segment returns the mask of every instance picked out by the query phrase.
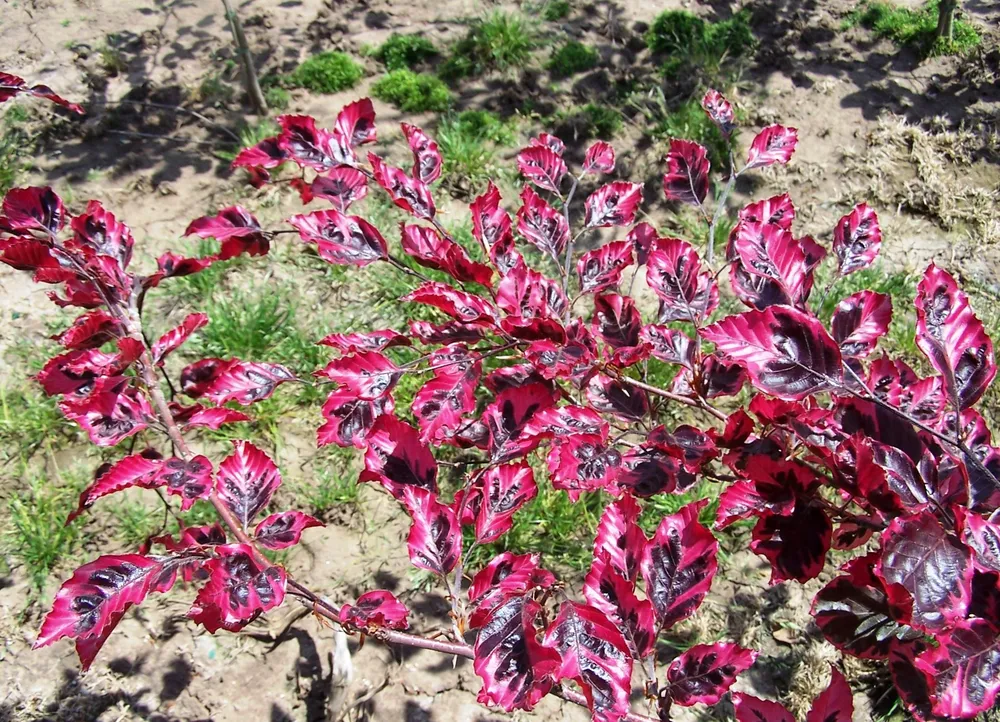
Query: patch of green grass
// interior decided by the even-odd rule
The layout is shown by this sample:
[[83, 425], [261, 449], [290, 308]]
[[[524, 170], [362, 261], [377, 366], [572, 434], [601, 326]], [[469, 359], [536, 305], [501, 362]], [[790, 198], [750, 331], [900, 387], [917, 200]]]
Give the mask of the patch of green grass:
[[418, 34], [401, 34], [393, 33], [387, 40], [372, 53], [373, 57], [383, 63], [388, 71], [404, 69], [411, 69], [438, 54], [438, 50], [432, 41]]
[[353, 450], [347, 450], [339, 459], [335, 459], [335, 468], [326, 468], [319, 471], [311, 483], [304, 483], [297, 487], [296, 494], [300, 502], [308, 512], [320, 519], [328, 518], [333, 510], [347, 506], [354, 506], [359, 503], [360, 489], [357, 479], [357, 474], [350, 468], [350, 460], [355, 455]]
[[302, 374], [309, 374], [324, 360], [323, 351], [295, 323], [296, 309], [288, 289], [271, 286], [231, 288], [224, 293], [215, 293], [203, 307], [211, 321], [191, 341], [205, 357], [236, 357], [246, 361], [262, 361], [286, 364]]
[[163, 511], [134, 500], [120, 503], [111, 509], [115, 522], [115, 532], [118, 539], [130, 550], [134, 550], [144, 543], [150, 536], [155, 534], [163, 521]]
[[496, 158], [495, 147], [513, 144], [516, 136], [513, 124], [507, 123], [488, 111], [471, 110], [446, 117], [439, 126], [435, 134], [443, 159], [443, 176], [445, 182], [462, 196], [470, 195], [479, 190], [487, 180], [498, 175], [501, 171]]
[[109, 34], [106, 38], [105, 42], [98, 46], [97, 51], [100, 64], [106, 75], [110, 77], [115, 77], [128, 69], [128, 64], [123, 55], [120, 49], [116, 47], [119, 42], [119, 37], [115, 34]]
[[264, 92], [265, 101], [269, 109], [276, 111], [284, 111], [289, 107], [291, 100], [291, 95], [287, 89], [277, 86], [268, 87]]
[[364, 69], [349, 56], [340, 52], [323, 52], [307, 59], [289, 76], [289, 80], [293, 85], [318, 93], [336, 93], [354, 87], [364, 74]]
[[886, 38], [901, 46], [912, 46], [925, 55], [961, 55], [978, 46], [983, 41], [976, 26], [957, 15], [954, 20], [952, 39], [934, 37], [937, 28], [939, 0], [930, 0], [917, 9], [901, 7], [889, 2], [875, 1], [862, 2], [844, 21], [845, 28], [860, 25], [872, 30], [879, 38]]
[[709, 158], [714, 168], [725, 168], [728, 164], [728, 144], [726, 139], [704, 111], [696, 98], [685, 101], [673, 111], [663, 107], [662, 113], [649, 132], [653, 137], [662, 139], [677, 138], [695, 141], [706, 147], [709, 152]]
[[86, 476], [73, 474], [69, 479], [55, 479], [39, 476], [29, 479], [27, 489], [15, 493], [8, 502], [3, 539], [4, 552], [17, 564], [22, 565], [35, 592], [39, 594], [43, 591], [51, 571], [75, 550], [80, 540], [81, 520], [65, 525], [68, 515], [76, 507], [79, 493], [87, 485]]
[[23, 127], [28, 118], [28, 114], [23, 106], [10, 103], [8, 108], [0, 118], [0, 195], [17, 186], [22, 173], [28, 168], [32, 145], [28, 134]]
[[372, 86], [372, 95], [408, 112], [444, 111], [449, 108], [453, 100], [452, 94], [444, 83], [434, 76], [404, 69], [392, 71], [380, 79]]
[[594, 138], [604, 140], [611, 140], [622, 128], [622, 117], [619, 111], [611, 107], [594, 103], [589, 103], [584, 106], [555, 113], [549, 124], [556, 130], [556, 134], [562, 137], [583, 140]]
[[596, 49], [575, 40], [571, 40], [559, 47], [552, 55], [547, 64], [548, 68], [554, 77], [563, 78], [591, 69], [598, 64], [600, 57]]
[[25, 461], [47, 440], [55, 441], [72, 430], [72, 426], [59, 411], [56, 397], [46, 397], [36, 386], [25, 385], [20, 388], [11, 388], [5, 385], [0, 386], [0, 456], [5, 462], [14, 459]]
[[541, 14], [544, 20], [551, 22], [556, 22], [565, 18], [569, 15], [571, 8], [568, 0], [551, 0], [543, 6]]
[[495, 72], [501, 73], [508, 72], [524, 67], [530, 60], [532, 51], [536, 45], [535, 33], [530, 23], [523, 16], [497, 10], [474, 22], [470, 27], [466, 36], [454, 45], [450, 56], [440, 68], [440, 75], [449, 80]]
[[685, 10], [669, 10], [658, 15], [646, 34], [647, 45], [652, 52], [670, 56], [696, 56], [707, 53], [720, 56], [740, 57], [751, 51], [757, 43], [749, 26], [750, 15], [748, 11], [742, 10], [726, 20], [717, 22], [708, 22]]

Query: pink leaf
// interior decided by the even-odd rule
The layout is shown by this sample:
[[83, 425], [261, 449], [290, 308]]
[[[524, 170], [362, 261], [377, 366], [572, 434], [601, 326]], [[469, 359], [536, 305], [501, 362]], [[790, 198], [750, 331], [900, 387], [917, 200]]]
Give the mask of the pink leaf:
[[632, 661], [626, 642], [618, 628], [606, 615], [594, 607], [565, 600], [561, 606], [559, 614], [545, 632], [544, 645], [555, 650], [562, 661], [557, 675], [557, 679], [574, 679], [581, 687], [595, 722], [618, 722], [629, 712], [630, 704]]
[[759, 517], [752, 533], [751, 550], [767, 558], [772, 566], [771, 585], [791, 578], [803, 583], [818, 576], [822, 570], [831, 545], [832, 526], [826, 514], [821, 509], [798, 504], [789, 516], [766, 513]]
[[512, 233], [512, 223], [509, 215], [500, 205], [501, 198], [498, 190], [491, 180], [486, 191], [469, 205], [473, 224], [473, 234], [486, 249], [491, 249], [506, 238], [510, 237]]
[[831, 329], [833, 337], [840, 347], [842, 356], [853, 358], [865, 357], [874, 351], [878, 339], [888, 331], [892, 316], [892, 305], [890, 296], [865, 290], [844, 299], [838, 304], [831, 321]]
[[237, 632], [265, 612], [280, 605], [284, 599], [286, 586], [285, 570], [278, 566], [260, 567], [255, 560], [252, 548], [243, 544], [218, 545], [214, 550], [217, 556], [204, 565], [210, 576], [209, 581], [199, 592], [188, 614], [190, 618], [213, 634], [220, 629]]
[[650, 406], [647, 394], [642, 390], [622, 382], [617, 381], [602, 374], [595, 374], [588, 383], [586, 393], [588, 404], [595, 410], [602, 413], [611, 413], [627, 421], [638, 421], [644, 418], [649, 411]]
[[146, 428], [148, 423], [154, 416], [148, 401], [124, 376], [98, 378], [89, 394], [83, 398], [66, 398], [58, 406], [66, 417], [78, 423], [88, 434], [92, 442], [99, 446], [113, 446]]
[[767, 393], [789, 400], [799, 400], [817, 392], [838, 386], [842, 379], [841, 356], [838, 346], [815, 318], [799, 310], [782, 306], [773, 306], [763, 311], [752, 311], [730, 317], [699, 331], [705, 339], [714, 343], [719, 352], [745, 365], [754, 383]]
[[4, 197], [2, 206], [6, 221], [12, 230], [39, 230], [54, 236], [64, 227], [67, 219], [67, 212], [60, 197], [50, 187], [15, 188], [8, 191]]
[[363, 266], [377, 261], [384, 260], [388, 257], [386, 242], [377, 229], [359, 216], [348, 216], [335, 209], [329, 209], [305, 214], [298, 214], [289, 218], [288, 222], [297, 229], [302, 240], [308, 243], [316, 243], [320, 257], [333, 264]]
[[694, 613], [708, 592], [717, 568], [718, 543], [709, 531], [698, 522], [698, 515], [706, 500], [687, 505], [676, 514], [663, 518], [654, 536], [645, 546], [641, 567], [648, 595], [661, 628], [669, 628]]
[[718, 287], [709, 270], [703, 270], [697, 252], [687, 243], [673, 237], [656, 240], [647, 261], [647, 283], [661, 300], [659, 322], [664, 323], [677, 320], [690, 321], [707, 317], [718, 304]]
[[299, 543], [303, 531], [308, 528], [325, 526], [324, 524], [313, 517], [298, 511], [287, 511], [271, 514], [259, 523], [254, 532], [254, 539], [264, 547], [273, 550], [285, 549]]
[[988, 520], [974, 513], [968, 513], [964, 518], [963, 540], [975, 554], [972, 559], [977, 568], [987, 572], [991, 571], [1000, 572], [1000, 523]]
[[776, 124], [766, 127], [760, 131], [752, 142], [748, 155], [746, 169], [765, 167], [775, 163], [787, 164], [794, 152], [797, 142], [797, 129]]
[[813, 285], [813, 275], [802, 247], [791, 233], [773, 224], [757, 224], [743, 221], [736, 227], [733, 247], [739, 261], [746, 272], [772, 280], [781, 288], [784, 297], [789, 300], [789, 305], [802, 306], [808, 297]]
[[263, 139], [253, 146], [244, 148], [237, 154], [231, 164], [232, 168], [244, 167], [250, 169], [268, 169], [277, 167], [290, 158], [288, 152], [280, 146], [278, 136]]
[[364, 98], [345, 105], [338, 114], [335, 123], [335, 130], [346, 142], [348, 146], [352, 149], [362, 145], [376, 142], [375, 112], [372, 102], [369, 98]]
[[430, 571], [443, 577], [453, 570], [457, 564], [462, 552], [462, 540], [461, 527], [452, 509], [438, 501], [434, 492], [414, 485], [407, 485], [402, 490], [402, 499], [410, 514], [412, 521], [407, 543], [410, 560], [414, 566]]
[[973, 570], [968, 549], [954, 536], [945, 530], [931, 511], [925, 511], [918, 514], [894, 519], [882, 537], [882, 556], [875, 572], [888, 585], [899, 585], [908, 592], [912, 600], [912, 625], [929, 633], [935, 633], [948, 627], [965, 617], [969, 602]]
[[0, 72], [0, 104], [22, 93], [43, 98], [68, 109], [78, 114], [86, 113], [81, 106], [69, 102], [56, 94], [47, 86], [41, 84], [29, 87], [24, 79], [8, 73]]
[[634, 262], [632, 244], [627, 241], [615, 241], [606, 244], [597, 249], [582, 254], [577, 262], [577, 270], [580, 281], [580, 293], [594, 293], [615, 287], [621, 282], [622, 270]]
[[234, 401], [244, 406], [269, 398], [279, 384], [297, 379], [292, 372], [282, 365], [276, 364], [248, 362], [233, 359], [222, 369], [203, 393], [212, 402], [219, 405]]
[[121, 333], [121, 323], [102, 310], [98, 309], [84, 314], [75, 319], [69, 328], [52, 338], [68, 349], [73, 350], [96, 348], [101, 346]]
[[739, 211], [739, 220], [751, 223], [768, 224], [775, 225], [790, 232], [795, 216], [795, 209], [789, 195], [786, 193], [759, 201], [752, 202]]
[[474, 670], [484, 683], [478, 699], [481, 704], [493, 704], [508, 712], [518, 709], [530, 711], [551, 688], [560, 665], [560, 657], [556, 651], [542, 645], [538, 641], [534, 622], [542, 610], [536, 602], [525, 596], [514, 596], [505, 601], [493, 610], [479, 631], [474, 646]]
[[594, 546], [594, 560], [606, 558], [608, 566], [624, 579], [634, 583], [638, 576], [642, 555], [648, 541], [636, 522], [642, 510], [632, 497], [627, 495], [607, 505], [598, 526]]
[[952, 629], [937, 636], [940, 645], [936, 648], [925, 652], [916, 659], [916, 667], [934, 680], [930, 691], [934, 714], [950, 718], [970, 718], [992, 707], [1000, 687], [1000, 639], [995, 628], [984, 619], [958, 620]]
[[529, 142], [529, 147], [541, 147], [546, 148], [561, 156], [565, 150], [565, 144], [561, 139], [546, 132], [542, 132], [536, 137], [532, 138]]
[[599, 188], [590, 195], [585, 202], [585, 220], [587, 228], [620, 226], [630, 226], [634, 221], [636, 212], [642, 201], [642, 184], [619, 181], [615, 181]]
[[199, 455], [187, 460], [174, 457], [165, 460], [157, 475], [156, 483], [165, 485], [168, 492], [181, 497], [182, 501], [182, 511], [190, 508], [196, 500], [209, 498], [212, 490], [212, 463], [207, 457]]
[[163, 462], [157, 453], [153, 459], [153, 454], [139, 453], [119, 460], [98, 477], [93, 483], [81, 492], [77, 509], [72, 512], [66, 520], [67, 525], [103, 496], [135, 486], [153, 487], [156, 476]]
[[234, 452], [220, 463], [216, 477], [215, 487], [219, 497], [245, 531], [254, 517], [267, 506], [282, 480], [277, 467], [268, 455], [248, 441], [238, 440], [234, 442]]
[[971, 309], [967, 296], [958, 287], [952, 276], [932, 263], [918, 286], [915, 304], [917, 309], [917, 344], [927, 356], [936, 370], [943, 376], [951, 398], [957, 401], [962, 410], [970, 407], [980, 399], [997, 374], [993, 345], [982, 323]]
[[605, 444], [604, 440], [599, 436], [587, 434], [576, 434], [565, 437], [559, 444], [553, 445], [547, 458], [549, 473], [553, 488], [567, 491], [572, 502], [577, 501], [582, 492], [595, 491], [609, 487], [617, 476], [622, 460], [621, 454], [613, 447]]
[[518, 169], [527, 179], [539, 187], [554, 192], [558, 192], [561, 181], [567, 171], [567, 165], [558, 154], [549, 147], [542, 145], [534, 145], [520, 151], [517, 158]]
[[72, 240], [67, 242], [67, 247], [86, 249], [96, 254], [107, 256], [114, 259], [121, 269], [126, 269], [131, 259], [134, 239], [128, 226], [120, 222], [97, 201], [89, 201], [84, 213], [72, 218], [71, 224], [74, 234]]
[[483, 419], [489, 430], [489, 449], [492, 460], [496, 462], [507, 461], [524, 455], [536, 448], [540, 440], [536, 437], [530, 437], [523, 433], [526, 425], [539, 411], [554, 405], [556, 399], [550, 389], [541, 383], [530, 383], [523, 386], [513, 387], [503, 390], [484, 412]]
[[548, 254], [558, 262], [569, 240], [570, 232], [565, 216], [554, 209], [547, 203], [529, 186], [525, 186], [521, 194], [522, 206], [517, 213], [517, 232], [543, 252]]
[[323, 369], [315, 373], [316, 376], [323, 376], [339, 384], [363, 400], [374, 401], [390, 393], [401, 375], [399, 368], [380, 353], [372, 351], [353, 354], [333, 360]]
[[283, 131], [278, 138], [278, 147], [283, 151], [296, 163], [302, 167], [308, 167], [320, 172], [324, 172], [342, 164], [352, 165], [356, 160], [347, 140], [340, 134], [317, 128], [313, 117], [297, 115], [283, 115], [276, 118]]
[[615, 163], [615, 152], [613, 147], [608, 143], [604, 141], [595, 141], [588, 149], [585, 156], [583, 167], [583, 173], [596, 173], [609, 174], [614, 171]]
[[220, 241], [224, 241], [230, 238], [247, 238], [260, 235], [262, 230], [258, 221], [250, 212], [240, 206], [232, 206], [221, 210], [214, 216], [205, 216], [192, 221], [185, 231], [184, 235], [196, 235], [202, 238], [215, 238]]
[[815, 699], [806, 717], [805, 722], [852, 722], [854, 709], [852, 692], [842, 673], [837, 668], [831, 667], [831, 681], [827, 689]]
[[482, 321], [491, 322], [496, 319], [496, 310], [485, 300], [467, 292], [456, 289], [446, 284], [438, 282], [425, 282], [409, 294], [402, 300], [430, 305], [442, 311], [458, 321], [466, 323], [470, 323]]
[[662, 325], [646, 325], [640, 332], [640, 340], [651, 347], [651, 354], [656, 358], [668, 363], [680, 364], [689, 368], [693, 367], [694, 359], [694, 347], [692, 339], [682, 332]]
[[493, 558], [473, 579], [468, 591], [469, 601], [475, 605], [475, 610], [470, 618], [470, 629], [480, 628], [489, 616], [499, 605], [513, 597], [522, 595], [532, 590], [550, 588], [557, 581], [552, 573], [539, 567], [539, 554], [516, 555], [510, 552], [504, 552]]
[[386, 329], [366, 332], [340, 333], [332, 333], [317, 342], [318, 344], [333, 347], [345, 354], [360, 352], [374, 352], [381, 351], [387, 348], [398, 346], [410, 346], [411, 342], [408, 337], [395, 331]]
[[418, 432], [411, 426], [390, 415], [381, 415], [376, 420], [367, 437], [367, 449], [365, 455], [365, 468], [358, 481], [377, 481], [397, 499], [402, 499], [406, 488], [414, 487], [437, 493], [437, 464], [429, 447], [421, 441]]
[[710, 705], [717, 704], [736, 680], [736, 676], [750, 668], [759, 654], [755, 651], [744, 649], [733, 643], [695, 644], [671, 662], [666, 675], [670, 695], [673, 701], [685, 707], [700, 703]]
[[735, 113], [732, 104], [717, 90], [709, 89], [703, 97], [701, 104], [706, 113], [724, 135], [728, 138], [736, 126]]
[[443, 161], [437, 143], [428, 137], [420, 128], [403, 122], [401, 126], [414, 158], [413, 177], [426, 184], [432, 183], [440, 177]]
[[696, 142], [677, 139], [670, 139], [670, 148], [665, 158], [668, 170], [662, 179], [666, 199], [699, 206], [704, 202], [709, 190], [709, 178], [710, 164], [707, 158], [707, 150]]
[[81, 661], [86, 669], [111, 632], [131, 606], [141, 603], [151, 591], [165, 591], [173, 577], [163, 578], [168, 562], [163, 559], [131, 554], [127, 555], [103, 556], [77, 569], [71, 578], [62, 585], [33, 645], [34, 649], [46, 646], [64, 637], [76, 638]]
[[482, 370], [481, 362], [471, 356], [465, 346], [456, 343], [431, 354], [431, 366], [434, 370], [434, 378], [424, 384], [414, 397], [412, 409], [421, 430], [421, 439], [438, 443], [454, 435], [464, 423], [463, 415], [473, 411], [476, 405], [475, 391], [480, 381]]
[[208, 324], [208, 316], [202, 313], [194, 313], [186, 316], [182, 324], [163, 335], [152, 345], [151, 350], [154, 363], [161, 365], [167, 355], [178, 348], [189, 338], [191, 334]]
[[481, 481], [476, 487], [480, 495], [477, 505], [475, 517], [476, 541], [481, 544], [489, 543], [498, 539], [511, 528], [513, 515], [524, 505], [537, 496], [537, 488], [531, 468], [524, 462], [517, 464], [508, 464], [490, 468], [483, 476]]
[[629, 581], [613, 570], [605, 553], [603, 557], [596, 556], [590, 571], [585, 579], [583, 591], [584, 596], [589, 603], [606, 614], [614, 617], [629, 646], [633, 659], [643, 659], [652, 651], [655, 641], [655, 626], [652, 605], [647, 599], [639, 600], [634, 591], [634, 581]]
[[346, 213], [351, 204], [364, 198], [368, 191], [366, 176], [359, 170], [348, 166], [339, 166], [332, 169], [325, 175], [317, 175], [311, 183], [310, 190], [313, 196], [324, 199], [333, 204], [334, 208], [341, 213]]
[[456, 321], [449, 321], [442, 324], [434, 324], [423, 321], [409, 321], [409, 328], [413, 336], [422, 343], [428, 345], [475, 342], [486, 337], [486, 326], [478, 324], [467, 324]]
[[382, 590], [377, 590], [362, 594], [353, 605], [345, 604], [340, 611], [339, 622], [347, 628], [370, 632], [380, 629], [404, 630], [408, 628], [408, 609], [396, 599], [392, 593]]
[[460, 282], [474, 282], [489, 286], [492, 278], [492, 271], [488, 266], [471, 261], [463, 248], [450, 239], [443, 237], [436, 229], [420, 226], [400, 224], [402, 248], [422, 266], [444, 271]]
[[360, 399], [357, 395], [346, 389], [337, 389], [329, 395], [322, 409], [322, 414], [326, 422], [317, 430], [317, 445], [321, 447], [331, 443], [344, 447], [352, 446], [364, 449], [367, 437], [378, 418], [394, 411], [392, 396], [384, 396], [372, 401]]
[[429, 190], [424, 182], [406, 175], [401, 169], [385, 164], [381, 158], [373, 153], [368, 153], [368, 159], [372, 167], [373, 176], [376, 181], [388, 194], [395, 204], [415, 217], [421, 219], [432, 219], [435, 215], [435, 206]]
[[785, 707], [778, 703], [759, 699], [743, 693], [737, 693], [733, 695], [736, 718], [736, 722], [795, 722], [795, 718]]
[[863, 203], [856, 206], [851, 212], [840, 219], [835, 227], [833, 247], [839, 261], [839, 272], [842, 277], [871, 266], [880, 251], [882, 236], [876, 214], [868, 205]]

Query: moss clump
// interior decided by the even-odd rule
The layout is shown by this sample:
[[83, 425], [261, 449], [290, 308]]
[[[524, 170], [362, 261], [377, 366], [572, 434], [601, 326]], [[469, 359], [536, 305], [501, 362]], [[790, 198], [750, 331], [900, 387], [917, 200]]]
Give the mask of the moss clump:
[[363, 68], [346, 54], [338, 52], [324, 52], [307, 59], [290, 75], [289, 80], [293, 85], [320, 93], [336, 93], [353, 87], [362, 77], [364, 73]]
[[687, 11], [673, 10], [663, 12], [655, 19], [646, 36], [647, 45], [652, 52], [668, 56], [668, 62], [675, 66], [693, 65], [697, 66], [718, 64], [724, 58], [737, 58], [749, 54], [755, 46], [756, 40], [750, 27], [750, 13], [744, 9], [726, 20], [718, 22], [707, 22]]
[[571, 9], [568, 0], [550, 0], [550, 2], [546, 3], [542, 10], [542, 15], [543, 19], [549, 22], [556, 22], [563, 19], [569, 15]]
[[450, 107], [453, 99], [451, 93], [443, 82], [434, 76], [402, 69], [390, 72], [377, 81], [371, 88], [374, 96], [408, 112], [445, 111]]
[[383, 63], [388, 71], [404, 69], [411, 69], [438, 54], [438, 50], [432, 41], [420, 35], [414, 34], [401, 34], [393, 33], [390, 38], [374, 51], [373, 57]]
[[548, 62], [547, 67], [554, 76], [563, 78], [595, 67], [599, 60], [599, 53], [593, 48], [577, 41], [569, 41], [555, 51]]

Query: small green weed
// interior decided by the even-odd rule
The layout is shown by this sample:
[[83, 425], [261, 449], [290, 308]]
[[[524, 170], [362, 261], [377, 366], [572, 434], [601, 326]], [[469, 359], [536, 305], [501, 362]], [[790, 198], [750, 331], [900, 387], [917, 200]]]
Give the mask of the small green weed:
[[7, 504], [7, 516], [3, 538], [4, 552], [22, 566], [36, 593], [41, 593], [52, 570], [72, 553], [79, 541], [82, 522], [78, 520], [66, 526], [67, 515], [76, 507], [79, 493], [88, 483], [83, 475], [72, 475], [68, 480], [37, 477], [30, 479], [26, 490], [15, 493]]
[[495, 11], [484, 18], [477, 20], [471, 25], [466, 36], [454, 45], [450, 56], [440, 68], [440, 75], [449, 81], [494, 72], [505, 73], [521, 68], [528, 64], [532, 51], [536, 45], [535, 34], [529, 22], [522, 16], [501, 11]]
[[451, 105], [453, 98], [451, 93], [443, 82], [434, 76], [428, 74], [416, 73], [407, 69], [391, 71], [372, 86], [373, 95], [407, 112], [445, 111]]
[[555, 51], [548, 62], [547, 66], [554, 77], [563, 78], [591, 69], [598, 64], [600, 57], [598, 52], [593, 48], [578, 41], [573, 40], [567, 42]]
[[542, 7], [542, 15], [543, 19], [549, 22], [556, 22], [565, 18], [570, 14], [571, 8], [568, 0], [551, 0]]
[[364, 74], [364, 68], [346, 54], [339, 52], [324, 52], [306, 59], [289, 77], [289, 81], [295, 86], [319, 93], [336, 93], [354, 87]]
[[4, 194], [10, 189], [17, 185], [22, 174], [27, 168], [29, 164], [27, 160], [31, 153], [32, 145], [24, 126], [28, 118], [28, 114], [24, 107], [11, 103], [6, 111], [0, 118], [0, 195]]
[[952, 39], [934, 38], [937, 26], [939, 0], [930, 0], [921, 7], [915, 9], [898, 6], [890, 2], [874, 1], [863, 2], [845, 19], [844, 28], [860, 25], [872, 30], [879, 37], [888, 39], [901, 46], [912, 46], [925, 55], [962, 55], [981, 44], [982, 38], [975, 25], [957, 16], [954, 21]]
[[230, 103], [233, 99], [235, 95], [235, 91], [231, 85], [223, 80], [219, 73], [211, 73], [203, 79], [199, 85], [197, 93], [197, 99], [205, 104], [216, 107], [220, 107]]
[[559, 111], [552, 117], [550, 125], [556, 130], [556, 134], [562, 137], [583, 140], [594, 138], [604, 140], [611, 140], [622, 128], [622, 117], [619, 111], [610, 107], [589, 102], [587, 105], [565, 111]]
[[673, 10], [659, 14], [647, 33], [647, 45], [655, 54], [663, 58], [661, 72], [665, 79], [692, 91], [688, 97], [694, 97], [699, 88], [707, 86], [725, 89], [731, 82], [729, 68], [733, 61], [751, 55], [757, 44], [750, 27], [750, 12], [742, 9], [727, 20], [709, 23], [687, 11]]
[[418, 34], [401, 34], [393, 33], [390, 38], [375, 50], [372, 54], [376, 59], [383, 63], [388, 71], [404, 69], [411, 69], [438, 54], [438, 50], [432, 41]]
[[264, 92], [264, 97], [269, 109], [277, 111], [284, 111], [289, 107], [291, 100], [291, 95], [287, 89], [277, 86], [268, 87]]

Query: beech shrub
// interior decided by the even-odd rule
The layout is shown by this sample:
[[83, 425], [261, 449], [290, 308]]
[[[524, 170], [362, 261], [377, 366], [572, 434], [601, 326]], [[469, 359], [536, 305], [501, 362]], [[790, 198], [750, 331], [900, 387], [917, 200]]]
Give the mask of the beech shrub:
[[[261, 186], [275, 167], [290, 162], [304, 171], [295, 183], [304, 201], [325, 206], [287, 219], [294, 230], [266, 230], [239, 205], [191, 222], [186, 233], [221, 240], [219, 253], [202, 258], [166, 253], [146, 273], [130, 268], [134, 240], [127, 226], [95, 200], [72, 212], [50, 188], [18, 188], [6, 194], [0, 226], [0, 260], [53, 287], [52, 302], [84, 311], [57, 339], [64, 348], [35, 378], [97, 445], [109, 448], [141, 433], [142, 450], [102, 466], [73, 515], [84, 513], [101, 498], [132, 486], [166, 491], [184, 508], [207, 498], [220, 522], [150, 539], [133, 554], [103, 556], [82, 566], [60, 587], [35, 646], [70, 637], [86, 668], [129, 608], [181, 581], [193, 600], [188, 617], [211, 632], [238, 631], [292, 595], [352, 633], [472, 658], [483, 704], [527, 711], [550, 692], [589, 707], [595, 720], [651, 720], [629, 708], [635, 681], [660, 720], [669, 720], [672, 706], [713, 705], [730, 698], [739, 722], [794, 719], [781, 705], [728, 690], [758, 655], [731, 642], [695, 645], [658, 669], [656, 638], [697, 611], [718, 572], [717, 539], [698, 519], [703, 500], [663, 518], [651, 539], [635, 523], [648, 497], [683, 492], [703, 478], [718, 484], [715, 529], [752, 519], [751, 550], [769, 562], [772, 582], [805, 582], [819, 576], [832, 549], [849, 559], [816, 595], [811, 612], [822, 635], [845, 654], [886, 663], [904, 706], [916, 720], [969, 718], [991, 706], [1000, 686], [1000, 454], [976, 405], [996, 375], [993, 345], [951, 274], [932, 263], [925, 272], [916, 297], [916, 342], [934, 372], [926, 377], [876, 349], [894, 313], [890, 297], [865, 289], [841, 300], [830, 319], [817, 317], [812, 293], [817, 266], [826, 262], [837, 279], [872, 265], [883, 241], [875, 212], [862, 203], [840, 219], [826, 243], [793, 232], [795, 209], [788, 194], [760, 200], [741, 208], [720, 260], [635, 219], [645, 194], [641, 184], [613, 179], [615, 150], [602, 140], [591, 145], [581, 167], [569, 168], [561, 140], [543, 132], [516, 156], [525, 184], [512, 217], [492, 182], [468, 207], [482, 260], [474, 260], [439, 222], [433, 191], [443, 163], [436, 143], [416, 126], [402, 125], [414, 158], [408, 171], [360, 149], [376, 140], [374, 107], [366, 98], [344, 107], [329, 130], [307, 116], [282, 115], [279, 134], [243, 151], [235, 160]], [[283, 479], [271, 457], [245, 440], [220, 460], [199, 453], [198, 430], [249, 419], [248, 408], [297, 378], [280, 364], [208, 357], [186, 366], [165, 395], [164, 359], [211, 319], [197, 312], [151, 343], [143, 335], [143, 299], [158, 286], [238, 255], [264, 256], [278, 233], [296, 233], [328, 263], [403, 268], [415, 281], [404, 302], [437, 308], [441, 322], [412, 321], [406, 329], [362, 329], [317, 340], [340, 354], [315, 376], [330, 388], [316, 442], [356, 448], [365, 458], [360, 481], [380, 485], [413, 519], [406, 547], [413, 565], [437, 576], [452, 605], [451, 640], [407, 634], [407, 608], [387, 591], [374, 589], [335, 609], [261, 552], [293, 546], [318, 521], [295, 509], [263, 515]], [[541, 483], [577, 498], [602, 491], [609, 495], [580, 597], [570, 595], [536, 554], [501, 553], [480, 570], [464, 567], [463, 529], [474, 546], [501, 539]], [[796, 129], [773, 124], [758, 133], [715, 195], [705, 148], [688, 140], [671, 141], [662, 188], [668, 200], [695, 205], [713, 236], [737, 176], [790, 159], [797, 143]], [[350, 207], [369, 192], [382, 192], [411, 217], [392, 243]], [[829, 688], [816, 699], [807, 721], [850, 722], [853, 706], [849, 685], [835, 668]], [[449, 499], [439, 488], [439, 458], [448, 447], [462, 448], [461, 489]], [[425, 378], [410, 407], [416, 426], [402, 420], [392, 392], [404, 373]], [[702, 106], [727, 139], [735, 128], [732, 105], [712, 90]], [[25, 92], [67, 104], [49, 89], [3, 74], [0, 101]], [[639, 273], [660, 302], [655, 314], [640, 309], [630, 293]], [[613, 226], [625, 237], [578, 254], [581, 239]], [[669, 405], [685, 405], [690, 423], [666, 426], [660, 420]], [[647, 382], [659, 363], [677, 371], [668, 389]], [[734, 295], [748, 310], [719, 317], [720, 293]], [[450, 280], [433, 280], [400, 260], [399, 251]]]

